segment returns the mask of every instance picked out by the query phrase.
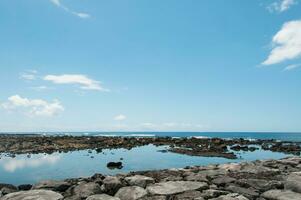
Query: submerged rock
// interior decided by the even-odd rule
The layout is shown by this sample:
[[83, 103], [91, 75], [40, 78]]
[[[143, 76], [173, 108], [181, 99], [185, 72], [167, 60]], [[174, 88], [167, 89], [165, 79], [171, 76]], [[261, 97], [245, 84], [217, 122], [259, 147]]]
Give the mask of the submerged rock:
[[108, 163], [107, 164], [107, 168], [112, 169], [122, 169], [123, 167], [122, 162], [110, 162]]
[[1, 200], [62, 200], [63, 198], [64, 197], [60, 194], [49, 190], [31, 190], [29, 191], [24, 191], [12, 193], [8, 194], [1, 198]]

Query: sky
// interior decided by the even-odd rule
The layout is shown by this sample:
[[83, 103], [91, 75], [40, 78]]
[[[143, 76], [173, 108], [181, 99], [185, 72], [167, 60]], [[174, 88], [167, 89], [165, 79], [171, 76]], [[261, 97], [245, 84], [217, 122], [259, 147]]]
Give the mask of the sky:
[[250, 1], [232, 0], [118, 0], [0, 0], [0, 132], [61, 131], [258, 131], [301, 132], [301, 0], [254, 0]]

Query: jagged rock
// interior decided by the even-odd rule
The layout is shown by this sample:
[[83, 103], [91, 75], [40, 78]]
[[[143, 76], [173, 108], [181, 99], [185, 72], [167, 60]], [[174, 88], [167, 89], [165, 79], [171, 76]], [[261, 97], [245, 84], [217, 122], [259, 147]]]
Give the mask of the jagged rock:
[[211, 199], [209, 200], [250, 200], [242, 195], [235, 193], [231, 193], [231, 194], [219, 196], [219, 197]]
[[112, 169], [122, 169], [123, 167], [122, 162], [110, 162], [108, 163], [107, 164], [107, 168]]
[[31, 188], [34, 189], [44, 189], [51, 190], [55, 191], [62, 192], [66, 191], [71, 185], [70, 183], [63, 181], [58, 181], [50, 180], [46, 180], [48, 181], [43, 181], [38, 183]]
[[270, 190], [262, 194], [262, 197], [268, 200], [300, 200], [301, 198], [301, 194], [299, 193], [294, 192], [289, 190]]
[[202, 200], [199, 198], [204, 198], [201, 196], [201, 192], [200, 191], [196, 191], [192, 190], [194, 191], [188, 191], [177, 195], [173, 197], [173, 200], [192, 200], [197, 199]]
[[144, 189], [140, 187], [136, 186], [130, 186], [126, 187], [121, 187], [115, 195], [115, 197], [121, 198], [119, 199], [121, 200], [136, 200], [141, 198], [147, 195], [147, 191]]
[[294, 191], [295, 192], [301, 193], [301, 172], [293, 172], [295, 173], [291, 173], [287, 178], [287, 179], [284, 184], [285, 189]]
[[117, 197], [115, 197], [105, 194], [97, 194], [95, 195], [90, 196], [85, 200], [121, 200]]
[[208, 188], [208, 184], [204, 182], [200, 182], [184, 181], [171, 181], [167, 182], [157, 183], [153, 185], [147, 187], [148, 192], [153, 195], [169, 195], [181, 193], [186, 191], [202, 189], [201, 190]]
[[226, 191], [211, 189], [207, 189], [209, 190], [205, 190], [203, 191], [201, 196], [205, 198], [205, 199], [209, 199], [218, 197], [218, 196], [230, 194], [228, 193], [230, 192]]
[[208, 182], [208, 178], [207, 180], [206, 175], [202, 174], [194, 173], [190, 173], [183, 179], [186, 181], [193, 181], [204, 182]]
[[126, 177], [125, 180], [130, 186], [138, 186], [144, 188], [149, 184], [153, 183], [156, 181], [153, 178], [145, 176], [139, 175], [134, 175], [136, 176]]
[[8, 194], [1, 198], [1, 200], [62, 200], [63, 198], [64, 197], [60, 194], [59, 193], [48, 190], [32, 190], [28, 191], [24, 191], [12, 193]]
[[167, 199], [166, 196], [145, 196], [140, 199], [141, 200], [166, 200]]
[[259, 196], [259, 193], [251, 189], [247, 188], [243, 188], [238, 186], [232, 185], [229, 186], [224, 189], [226, 190], [234, 193], [238, 193], [242, 195], [251, 199], [254, 199]]
[[242, 187], [247, 187], [247, 188], [251, 187], [259, 191], [264, 192], [268, 190], [277, 189], [283, 189], [283, 183], [280, 181], [273, 180], [255, 179], [241, 179], [235, 182]]
[[89, 183], [82, 183], [73, 188], [72, 192], [73, 196], [82, 198], [86, 198], [95, 194], [101, 194], [102, 192], [100, 187], [97, 183], [91, 182]]
[[30, 190], [32, 187], [32, 185], [30, 184], [21, 184], [23, 185], [19, 185], [18, 188], [20, 190], [27, 191], [25, 190]]

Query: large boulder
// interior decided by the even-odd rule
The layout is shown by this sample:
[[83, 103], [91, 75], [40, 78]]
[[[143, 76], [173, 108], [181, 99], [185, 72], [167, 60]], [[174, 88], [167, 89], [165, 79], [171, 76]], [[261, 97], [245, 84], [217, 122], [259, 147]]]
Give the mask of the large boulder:
[[119, 178], [114, 176], [107, 176], [103, 181], [103, 183], [101, 187], [102, 191], [105, 193], [110, 194], [108, 195], [113, 195], [123, 186]]
[[48, 190], [31, 190], [29, 191], [22, 191], [8, 194], [1, 198], [1, 200], [62, 200], [63, 198], [64, 197], [60, 194], [59, 193]]
[[301, 172], [293, 172], [295, 173], [291, 173], [287, 178], [287, 179], [284, 184], [285, 189], [295, 191], [293, 192], [297, 192], [301, 193]]
[[231, 185], [227, 187], [226, 186], [225, 190], [235, 193], [238, 193], [242, 195], [251, 199], [254, 199], [259, 196], [259, 193], [256, 191], [250, 188], [245, 188], [233, 185]]
[[262, 194], [262, 197], [268, 200], [300, 200], [301, 198], [301, 194], [299, 193], [294, 192], [289, 190], [270, 190]]
[[130, 186], [137, 186], [145, 188], [148, 184], [154, 183], [156, 181], [153, 178], [145, 176], [139, 175], [134, 175], [136, 176], [126, 177], [125, 180]]
[[136, 200], [141, 198], [147, 195], [147, 191], [144, 189], [140, 187], [136, 186], [131, 186], [127, 187], [123, 187], [119, 189], [115, 196], [122, 200]]
[[99, 184], [92, 182], [88, 183], [82, 183], [73, 188], [72, 195], [79, 198], [84, 199], [92, 195], [97, 194], [101, 194], [102, 192], [100, 187]]
[[19, 189], [15, 186], [10, 184], [4, 184], [0, 183], [0, 190], [3, 195], [15, 192], [19, 191], [17, 190]]
[[268, 190], [277, 189], [283, 189], [283, 183], [280, 181], [273, 180], [257, 179], [241, 179], [237, 181], [236, 182], [236, 183], [245, 187], [251, 188], [249, 187], [251, 187], [259, 191], [264, 192]]
[[153, 195], [169, 195], [176, 194], [192, 190], [196, 190], [201, 189], [201, 190], [206, 189], [208, 188], [208, 184], [204, 182], [200, 182], [184, 181], [171, 181], [167, 182], [163, 182], [152, 185], [147, 187], [148, 192]]
[[95, 195], [90, 196], [85, 200], [121, 200], [117, 197], [115, 197], [105, 194], [97, 194]]
[[226, 195], [230, 193], [227, 191], [213, 189], [210, 189], [202, 191], [202, 195], [200, 195], [206, 199], [209, 199], [218, 197], [222, 195]]
[[202, 198], [201, 193], [200, 191], [196, 191], [192, 190], [194, 191], [188, 191], [174, 196], [173, 199], [174, 200], [195, 200], [193, 199], [203, 200], [203, 196]]
[[48, 181], [43, 181], [38, 183], [31, 188], [34, 189], [46, 189], [55, 191], [62, 192], [66, 191], [71, 185], [70, 183], [64, 181], [60, 181], [46, 180]]

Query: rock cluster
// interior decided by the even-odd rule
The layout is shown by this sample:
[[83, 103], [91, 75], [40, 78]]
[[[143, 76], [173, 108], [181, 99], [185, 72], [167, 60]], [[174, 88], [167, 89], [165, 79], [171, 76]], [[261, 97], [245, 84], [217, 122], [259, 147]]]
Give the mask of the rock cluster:
[[218, 165], [188, 167], [180, 169], [174, 169], [151, 171], [132, 172], [128, 174], [122, 174], [114, 176], [106, 176], [98, 174], [88, 178], [77, 178], [60, 181], [44, 181], [36, 184], [29, 188], [27, 185], [17, 187], [7, 184], [0, 184], [0, 200], [60, 200], [64, 199], [69, 200], [170, 200], [301, 200], [301, 157], [289, 157], [278, 160], [271, 160], [248, 162], [238, 164], [233, 163]]

